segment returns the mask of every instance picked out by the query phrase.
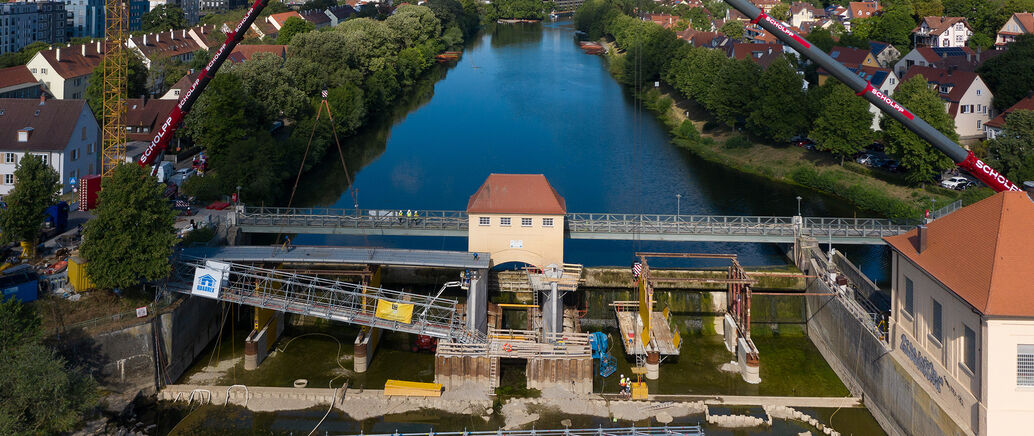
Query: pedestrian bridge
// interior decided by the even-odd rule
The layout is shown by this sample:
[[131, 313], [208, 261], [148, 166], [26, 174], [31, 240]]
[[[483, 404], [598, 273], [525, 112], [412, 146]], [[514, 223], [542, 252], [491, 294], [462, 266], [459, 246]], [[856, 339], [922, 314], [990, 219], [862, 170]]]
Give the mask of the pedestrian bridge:
[[[876, 218], [828, 218], [806, 217], [637, 214], [588, 213], [569, 213], [564, 216], [565, 236], [571, 239], [740, 242], [763, 243], [792, 243], [797, 235], [813, 237], [820, 241], [841, 244], [883, 244], [883, 237], [897, 235], [913, 229], [914, 225]], [[369, 209], [240, 207], [230, 213], [229, 222], [245, 233], [367, 235], [432, 236], [467, 237], [469, 221], [465, 211], [421, 210], [403, 214], [399, 211]]]
[[218, 246], [216, 247], [192, 247], [181, 250], [181, 254], [190, 258], [210, 259], [225, 262], [248, 263], [297, 264], [322, 264], [375, 265], [448, 268], [463, 269], [486, 269], [490, 267], [489, 254], [460, 251], [341, 247], [294, 246], [287, 250], [279, 246]]

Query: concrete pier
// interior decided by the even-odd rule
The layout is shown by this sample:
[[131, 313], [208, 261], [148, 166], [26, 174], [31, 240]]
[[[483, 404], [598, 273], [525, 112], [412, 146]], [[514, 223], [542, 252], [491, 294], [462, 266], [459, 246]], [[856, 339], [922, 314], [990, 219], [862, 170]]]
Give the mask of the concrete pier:
[[244, 361], [244, 370], [255, 370], [268, 355], [284, 330], [284, 322], [285, 314], [281, 312], [256, 308], [256, 326], [245, 340]]
[[[465, 385], [473, 385], [483, 387], [486, 391], [492, 386], [499, 386], [499, 375], [498, 371], [500, 357], [476, 356], [436, 355], [435, 360], [435, 383], [440, 383], [448, 390], [457, 389]], [[494, 374], [490, 371], [493, 366], [497, 369]]]
[[353, 370], [357, 373], [363, 373], [367, 371], [380, 339], [382, 330], [377, 328], [373, 328], [363, 327], [358, 334], [354, 342], [353, 355]]
[[552, 387], [558, 387], [579, 395], [588, 395], [592, 393], [593, 372], [593, 362], [591, 357], [575, 358], [539, 358], [527, 358], [526, 374], [527, 378], [527, 387], [542, 390]]

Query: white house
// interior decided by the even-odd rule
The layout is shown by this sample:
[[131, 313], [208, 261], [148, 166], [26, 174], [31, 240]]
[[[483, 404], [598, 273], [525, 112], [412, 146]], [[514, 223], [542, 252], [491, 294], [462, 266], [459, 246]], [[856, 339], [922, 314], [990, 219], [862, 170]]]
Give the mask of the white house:
[[[875, 68], [866, 66], [850, 70], [866, 81], [870, 82], [872, 86], [878, 89], [886, 96], [892, 96], [896, 88], [900, 82], [898, 76], [891, 70], [883, 68]], [[873, 119], [872, 130], [877, 131], [881, 130], [879, 124], [883, 113], [874, 105], [870, 104], [869, 111], [874, 115]]]
[[34, 77], [44, 84], [45, 88], [57, 99], [84, 99], [88, 81], [94, 69], [103, 59], [103, 43], [98, 41], [85, 44], [75, 45], [62, 45], [46, 50], [41, 50], [32, 57], [26, 65]]
[[135, 53], [142, 61], [147, 68], [151, 68], [152, 60], [163, 58], [171, 58], [185, 63], [192, 60], [195, 52], [209, 48], [199, 44], [193, 34], [189, 34], [185, 28], [180, 30], [171, 30], [129, 37], [127, 44], [131, 52]]
[[1014, 41], [1017, 36], [1024, 34], [1029, 34], [1034, 33], [1034, 13], [1030, 12], [1025, 12], [1021, 13], [1014, 13], [1006, 22], [998, 32], [996, 37], [995, 48], [999, 50], [1004, 49], [1006, 45]]
[[0, 196], [8, 195], [16, 181], [14, 174], [17, 164], [26, 153], [38, 155], [58, 172], [62, 185], [61, 193], [68, 193], [72, 190], [71, 180], [98, 173], [101, 142], [100, 127], [85, 100], [47, 100], [42, 99], [0, 99]]
[[792, 26], [799, 28], [806, 22], [810, 22], [825, 17], [826, 15], [825, 11], [821, 8], [814, 7], [811, 3], [803, 2], [794, 2], [790, 7], [790, 12], [791, 14], [789, 22]]
[[954, 212], [906, 234], [885, 238], [892, 250], [892, 306], [890, 318], [892, 354], [945, 415], [968, 434], [985, 435], [1023, 435], [1034, 420], [1034, 293], [1030, 292], [1034, 276], [1034, 232], [1030, 232], [1030, 223], [1034, 221], [1034, 203], [1026, 192], [1013, 191], [1000, 193]]
[[924, 18], [913, 31], [916, 46], [945, 47], [964, 47], [969, 39], [974, 34], [965, 17], [957, 17], [929, 16]]
[[972, 72], [949, 69], [941, 69], [932, 67], [912, 66], [901, 80], [905, 82], [918, 75], [922, 75], [933, 89], [936, 90], [945, 103], [948, 114], [955, 122], [956, 131], [961, 139], [981, 139], [985, 138], [984, 123], [991, 120], [993, 112], [992, 103], [993, 96], [988, 87], [978, 75]]
[[1015, 104], [991, 120], [985, 123], [985, 132], [988, 139], [994, 139], [999, 135], [1006, 126], [1008, 117], [1013, 111], [1021, 110], [1034, 111], [1034, 96], [1028, 96]]

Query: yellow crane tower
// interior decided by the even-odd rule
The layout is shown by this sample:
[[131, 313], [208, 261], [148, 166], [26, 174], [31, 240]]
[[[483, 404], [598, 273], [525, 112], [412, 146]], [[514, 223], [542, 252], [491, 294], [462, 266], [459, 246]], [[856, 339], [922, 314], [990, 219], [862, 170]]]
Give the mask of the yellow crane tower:
[[101, 176], [105, 178], [110, 177], [115, 167], [125, 161], [126, 134], [124, 125], [125, 111], [125, 100], [127, 93], [126, 83], [128, 74], [127, 51], [125, 46], [127, 25], [127, 0], [105, 0], [105, 32], [104, 51], [103, 88], [102, 119], [102, 147]]

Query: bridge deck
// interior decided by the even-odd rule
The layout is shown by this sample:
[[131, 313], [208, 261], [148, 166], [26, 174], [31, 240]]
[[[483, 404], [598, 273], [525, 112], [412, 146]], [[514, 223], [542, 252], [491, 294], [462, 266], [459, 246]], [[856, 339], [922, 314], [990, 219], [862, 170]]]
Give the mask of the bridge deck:
[[627, 355], [640, 354], [646, 354], [646, 351], [657, 351], [662, 355], [680, 355], [680, 350], [674, 346], [674, 336], [662, 313], [656, 312], [651, 312], [651, 341], [645, 349], [640, 341], [633, 340], [635, 346], [631, 345], [628, 339], [633, 332], [636, 338], [641, 334], [643, 325], [638, 321], [638, 313], [634, 311], [617, 310], [616, 312], [621, 336], [625, 351]]
[[288, 263], [361, 264], [479, 269], [489, 269], [489, 253], [479, 253], [476, 260], [472, 252], [375, 248], [297, 246], [286, 251], [279, 247], [267, 246], [222, 246], [212, 247], [187, 248], [181, 253], [189, 257], [243, 263]]

